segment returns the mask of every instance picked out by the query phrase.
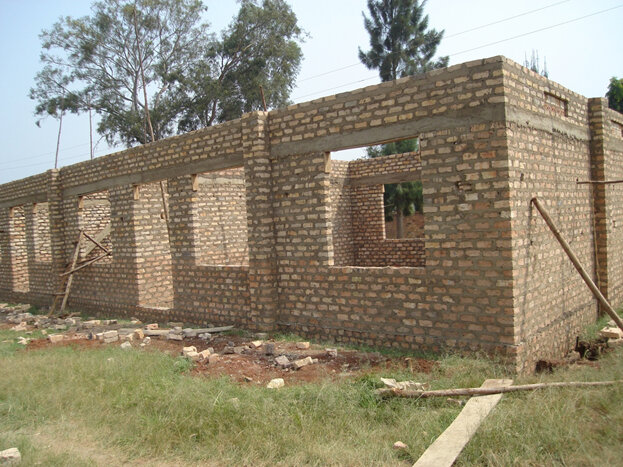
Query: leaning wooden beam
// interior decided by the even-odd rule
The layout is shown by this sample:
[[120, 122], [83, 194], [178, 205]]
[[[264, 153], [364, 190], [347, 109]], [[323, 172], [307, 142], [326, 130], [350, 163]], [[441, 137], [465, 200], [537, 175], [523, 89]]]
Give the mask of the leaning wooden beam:
[[[110, 234], [111, 230], [111, 226], [110, 221], [104, 228], [94, 235], [93, 239], [97, 240], [97, 242], [101, 242]], [[94, 243], [89, 243], [85, 248], [83, 254], [86, 258], [96, 246]]]
[[567, 242], [557, 228], [545, 208], [535, 196], [531, 201], [535, 206], [558, 241], [565, 252], [586, 284], [603, 307], [621, 330], [623, 330], [623, 322], [585, 270]]
[[105, 253], [89, 261], [62, 274], [61, 273], [61, 277], [64, 276], [71, 275], [80, 270], [106, 257], [111, 255], [110, 251]]
[[89, 240], [106, 253], [110, 253], [109, 250], [99, 243], [100, 242], [89, 235], [85, 232], [82, 234]]
[[[473, 436], [483, 421], [502, 398], [502, 394], [496, 394], [471, 398], [457, 417], [447, 429], [431, 444], [414, 465], [414, 467], [450, 467]], [[512, 385], [512, 380], [508, 379], [495, 380], [491, 379], [485, 381], [480, 389], [503, 386], [503, 387]]]
[[587, 181], [581, 181], [575, 182], [579, 185], [588, 184], [618, 184], [623, 183], [623, 180], [618, 180], [600, 181], [591, 180]]
[[466, 388], [420, 391], [413, 391], [401, 390], [394, 388], [386, 388], [377, 390], [377, 394], [386, 397], [423, 398], [486, 395], [525, 391], [529, 391], [550, 388], [608, 386], [623, 383], [623, 380], [614, 380], [612, 381], [586, 382], [564, 382], [542, 383], [503, 387], [494, 387]]
[[[75, 268], [77, 263], [78, 258], [80, 253], [81, 243], [84, 231], [80, 229], [78, 239], [72, 259], [70, 270]], [[66, 286], [60, 310], [61, 315], [65, 309], [73, 282], [73, 275], [69, 275]]]

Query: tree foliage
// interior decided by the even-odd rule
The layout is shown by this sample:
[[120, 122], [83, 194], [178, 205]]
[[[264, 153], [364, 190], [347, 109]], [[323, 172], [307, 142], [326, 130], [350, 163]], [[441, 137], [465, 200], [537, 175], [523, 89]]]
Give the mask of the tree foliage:
[[530, 60], [526, 55], [524, 62], [524, 66], [537, 73], [547, 78], [549, 77], [549, 73], [547, 69], [547, 62], [544, 57], [543, 63], [543, 67], [541, 68], [539, 55], [537, 50], [533, 50]]
[[423, 14], [426, 1], [412, 0], [368, 0], [367, 6], [370, 14], [369, 18], [364, 14], [364, 25], [370, 37], [370, 50], [365, 52], [359, 48], [359, 59], [370, 69], [378, 69], [382, 81], [389, 81], [405, 76], [424, 72], [433, 69], [447, 66], [449, 60], [447, 56], [434, 60], [436, 50], [443, 36], [444, 31], [439, 32], [434, 29], [428, 29], [428, 16]]
[[[448, 65], [448, 57], [433, 58], [444, 34], [428, 27], [428, 16], [424, 14], [425, 1], [411, 0], [368, 0], [369, 19], [364, 12], [364, 26], [369, 34], [371, 48], [367, 53], [359, 49], [359, 59], [370, 69], [378, 69], [381, 80], [386, 81], [413, 74], [421, 73]], [[396, 220], [398, 238], [404, 237], [403, 218], [417, 211], [422, 212], [423, 198], [421, 182], [408, 182], [397, 184], [385, 184], [384, 200], [386, 221]], [[367, 153], [371, 158], [409, 152], [419, 151], [419, 138], [394, 142], [368, 148]]]
[[259, 84], [264, 87], [270, 106], [285, 105], [300, 66], [301, 52], [298, 44], [302, 37], [296, 18], [284, 0], [263, 0], [260, 6], [256, 0], [242, 0], [239, 12], [230, 25], [219, 37], [209, 31], [207, 23], [200, 21], [207, 9], [200, 0], [101, 0], [92, 4], [92, 15], [76, 19], [66, 16], [41, 34], [43, 68], [37, 75], [30, 96], [37, 101], [36, 115], [55, 115], [60, 109], [79, 112], [92, 108], [100, 117], [98, 132], [107, 138], [108, 144], [122, 143], [128, 146], [151, 141], [146, 114], [147, 106], [156, 141], [174, 133], [197, 128], [240, 116], [244, 111], [258, 109]]
[[606, 95], [608, 99], [608, 107], [623, 114], [623, 78], [619, 79], [612, 77], [610, 81]]

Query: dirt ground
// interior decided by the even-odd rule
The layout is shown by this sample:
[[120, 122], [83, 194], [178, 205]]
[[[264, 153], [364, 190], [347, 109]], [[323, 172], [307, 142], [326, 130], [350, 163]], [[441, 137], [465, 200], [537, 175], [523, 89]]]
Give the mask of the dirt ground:
[[[132, 344], [135, 351], [157, 351], [164, 352], [172, 356], [182, 355], [182, 347], [195, 346], [199, 352], [211, 347], [219, 356], [218, 361], [210, 363], [196, 361], [191, 373], [197, 377], [228, 376], [235, 381], [246, 384], [266, 385], [272, 378], [283, 378], [288, 385], [300, 383], [356, 377], [362, 374], [382, 372], [391, 368], [410, 368], [415, 372], [429, 373], [437, 363], [431, 360], [401, 357], [389, 357], [376, 352], [365, 352], [338, 348], [336, 356], [330, 355], [323, 346], [312, 344], [309, 349], [303, 350], [297, 348], [297, 342], [268, 339], [257, 349], [247, 348], [240, 354], [223, 354], [224, 348], [232, 345], [238, 347], [249, 346], [253, 339], [232, 335], [223, 335], [217, 334], [208, 342], [195, 338], [186, 338], [182, 341], [168, 340], [164, 337], [152, 337], [150, 343], [141, 349], [136, 341]], [[106, 344], [97, 340], [89, 340], [84, 337], [84, 333], [64, 332], [65, 340], [53, 344], [47, 339], [31, 339], [23, 351], [34, 351], [56, 346], [70, 346], [79, 349], [97, 349], [106, 346], [119, 346], [121, 342]], [[282, 368], [275, 363], [275, 358], [283, 354], [291, 361], [310, 356], [318, 362], [298, 369]], [[266, 355], [265, 343], [273, 343], [275, 347], [274, 355]], [[7, 330], [12, 326], [3, 323], [0, 327]]]

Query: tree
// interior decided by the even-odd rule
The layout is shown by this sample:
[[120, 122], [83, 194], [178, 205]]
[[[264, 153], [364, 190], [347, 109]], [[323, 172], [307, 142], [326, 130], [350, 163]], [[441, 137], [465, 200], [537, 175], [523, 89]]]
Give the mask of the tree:
[[246, 112], [263, 109], [260, 86], [264, 89], [266, 101], [269, 108], [287, 105], [299, 69], [302, 53], [298, 43], [303, 38], [303, 31], [298, 27], [296, 15], [284, 0], [264, 0], [261, 6], [251, 0], [243, 0], [238, 14], [219, 39], [207, 43], [201, 58], [186, 76], [181, 76], [182, 87], [183, 117], [180, 122], [180, 129], [186, 131], [239, 117]]
[[[412, 74], [421, 73], [433, 69], [447, 66], [449, 60], [447, 56], [434, 60], [436, 50], [443, 36], [444, 31], [439, 32], [434, 29], [428, 29], [428, 16], [424, 14], [425, 1], [411, 0], [368, 0], [369, 19], [364, 13], [364, 26], [369, 33], [371, 50], [364, 52], [359, 48], [359, 59], [369, 68], [378, 69], [381, 81], [388, 81]], [[396, 220], [396, 233], [398, 238], [404, 237], [404, 217], [412, 214], [416, 211], [422, 212], [423, 199], [421, 182], [405, 182], [407, 183], [385, 185], [384, 200], [386, 221]], [[376, 157], [399, 153], [419, 151], [419, 140], [415, 138], [368, 148], [368, 157]]]
[[610, 81], [606, 95], [608, 99], [608, 107], [623, 114], [623, 78], [619, 79], [612, 77]]
[[525, 55], [524, 66], [527, 68], [547, 78], [550, 76], [547, 69], [547, 63], [544, 57], [543, 68], [541, 68], [540, 63], [539, 54], [538, 56], [538, 51], [533, 50], [530, 60]]
[[[234, 117], [254, 106], [253, 86], [258, 83], [263, 85], [272, 105], [286, 103], [302, 57], [297, 41], [302, 37], [295, 17], [283, 0], [264, 0], [260, 7], [255, 0], [242, 0], [239, 15], [219, 39], [208, 31], [208, 24], [199, 20], [206, 9], [200, 0], [102, 0], [92, 4], [92, 15], [77, 19], [63, 17], [50, 29], [41, 34], [43, 50], [41, 59], [45, 67], [37, 76], [31, 95], [38, 103], [37, 109], [44, 108], [59, 97], [59, 92], [49, 92], [46, 66], [62, 77], [65, 95], [75, 96], [75, 111], [82, 112], [90, 108], [100, 116], [97, 130], [111, 144], [122, 143], [127, 146], [146, 143], [192, 128], [196, 128]], [[290, 32], [289, 41], [278, 42], [274, 35], [285, 32], [276, 25], [282, 13], [287, 16]], [[231, 85], [216, 87], [206, 77], [216, 76]], [[267, 52], [256, 40], [273, 40]], [[217, 116], [204, 118], [204, 104]], [[207, 81], [205, 86], [196, 85]]]
[[444, 30], [439, 32], [434, 29], [428, 29], [428, 16], [424, 14], [425, 0], [421, 3], [417, 0], [368, 0], [367, 6], [370, 14], [370, 19], [364, 14], [364, 26], [369, 34], [371, 50], [364, 52], [359, 47], [359, 59], [370, 69], [378, 69], [382, 81], [389, 81], [405, 76], [447, 66], [449, 58], [446, 56], [433, 60], [437, 48], [443, 36]]

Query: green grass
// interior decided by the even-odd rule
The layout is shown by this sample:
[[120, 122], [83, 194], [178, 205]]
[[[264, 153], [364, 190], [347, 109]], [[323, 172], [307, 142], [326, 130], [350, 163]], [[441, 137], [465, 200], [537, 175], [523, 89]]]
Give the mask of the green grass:
[[[25, 465], [116, 465], [141, 461], [153, 465], [405, 465], [414, 461], [457, 415], [460, 408], [442, 399], [412, 400], [401, 399], [379, 400], [372, 391], [380, 385], [377, 376], [367, 375], [344, 381], [291, 386], [275, 391], [261, 387], [236, 384], [225, 378], [215, 379], [189, 375], [189, 361], [156, 352], [124, 351], [115, 346], [83, 351], [63, 346], [36, 351], [22, 351], [12, 343], [2, 343], [24, 333], [0, 331], [0, 448], [20, 447]], [[562, 389], [505, 395], [458, 460], [457, 465], [620, 465], [620, 443], [623, 438], [622, 386], [587, 389]], [[432, 388], [479, 386], [487, 378], [509, 377], [503, 366], [490, 360], [447, 355], [440, 358], [432, 373], [411, 375], [405, 370], [388, 371], [384, 376], [428, 382]], [[600, 361], [601, 368], [578, 367], [560, 370], [552, 375], [515, 379], [515, 384], [540, 381], [623, 379], [623, 349], [618, 348]], [[399, 439], [410, 447], [404, 454], [393, 450], [391, 445]]]

